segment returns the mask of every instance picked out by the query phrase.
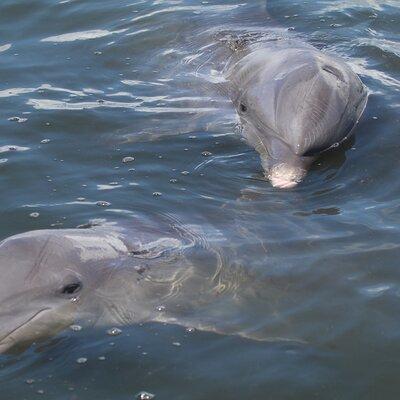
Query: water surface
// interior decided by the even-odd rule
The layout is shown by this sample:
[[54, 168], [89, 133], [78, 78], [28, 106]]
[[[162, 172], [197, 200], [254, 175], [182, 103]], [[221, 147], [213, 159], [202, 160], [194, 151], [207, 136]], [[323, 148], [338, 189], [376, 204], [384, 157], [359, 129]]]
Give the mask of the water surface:
[[[182, 327], [152, 324], [127, 328], [115, 339], [97, 331], [67, 332], [18, 356], [0, 357], [0, 382], [3, 400], [41, 398], [62, 399], [132, 399], [141, 389], [154, 393], [157, 399], [355, 399], [396, 399], [399, 392], [400, 321], [399, 224], [399, 173], [400, 8], [397, 0], [309, 0], [300, 2], [293, 0], [249, 1], [225, 0], [196, 1], [192, 0], [95, 0], [3, 0], [0, 5], [0, 238], [34, 229], [75, 227], [92, 219], [125, 220], [130, 212], [173, 215], [185, 223], [203, 226], [210, 241], [222, 234], [231, 243], [230, 256], [225, 259], [225, 269], [241, 270], [253, 278], [234, 290], [248, 290], [253, 282], [264, 289], [257, 298], [238, 310], [238, 318], [270, 332], [272, 337], [300, 338], [303, 342], [273, 340], [265, 343], [207, 332], [188, 332]], [[351, 142], [319, 159], [303, 184], [291, 191], [276, 191], [263, 179], [258, 154], [239, 138], [235, 113], [226, 99], [209, 88], [209, 83], [218, 80], [217, 71], [222, 62], [216, 41], [228, 31], [293, 36], [346, 59], [370, 89], [369, 104]], [[75, 361], [81, 356], [89, 360], [82, 365]], [[126, 156], [135, 157], [133, 162], [122, 163]], [[98, 201], [110, 203], [105, 208], [97, 205]]]

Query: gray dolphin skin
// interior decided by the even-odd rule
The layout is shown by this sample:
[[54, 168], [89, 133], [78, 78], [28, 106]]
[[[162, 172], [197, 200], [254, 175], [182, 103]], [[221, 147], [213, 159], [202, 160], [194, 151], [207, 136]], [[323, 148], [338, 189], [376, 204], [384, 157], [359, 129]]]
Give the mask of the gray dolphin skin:
[[161, 231], [156, 227], [138, 220], [129, 231], [111, 226], [93, 227], [89, 229], [42, 230], [25, 233], [8, 238], [0, 244], [0, 341], [0, 353], [28, 345], [38, 340], [52, 336], [74, 323], [81, 323], [92, 326], [124, 325], [165, 318], [165, 313], [156, 310], [158, 306], [163, 306], [169, 297], [173, 297], [173, 287], [190, 275], [190, 264], [184, 257], [184, 249], [193, 245], [189, 237], [182, 238], [179, 231], [172, 229]]
[[276, 40], [237, 48], [227, 65], [224, 74], [230, 85], [230, 96], [240, 117], [245, 138], [259, 153], [266, 176], [274, 187], [283, 188], [292, 188], [304, 178], [310, 166], [319, 154], [337, 145], [348, 137], [360, 118], [367, 103], [367, 91], [360, 79], [343, 60], [324, 53], [308, 45], [292, 40]]
[[152, 321], [175, 324], [218, 333], [246, 335], [243, 326], [235, 325], [234, 318], [225, 318], [238, 312], [238, 300], [242, 294], [246, 296], [246, 289], [234, 294], [230, 289], [237, 286], [234, 279], [224, 280], [219, 253], [211, 248], [201, 236], [173, 223], [159, 223], [139, 219], [131, 221], [129, 228], [123, 228], [110, 224], [83, 229], [38, 230], [13, 236], [0, 242], [0, 353], [15, 352], [23, 350], [31, 344], [53, 336], [74, 324], [92, 327], [106, 327], [129, 325]]

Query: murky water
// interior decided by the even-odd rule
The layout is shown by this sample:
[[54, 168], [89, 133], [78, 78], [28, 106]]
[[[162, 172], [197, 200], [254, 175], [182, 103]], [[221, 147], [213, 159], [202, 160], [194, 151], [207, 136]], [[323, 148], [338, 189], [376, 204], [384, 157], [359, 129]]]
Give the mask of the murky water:
[[[157, 399], [396, 399], [399, 393], [400, 277], [398, 266], [400, 230], [399, 179], [400, 8], [398, 0], [311, 0], [303, 1], [281, 0], [261, 1], [212, 0], [114, 1], [88, 0], [3, 0], [0, 4], [0, 238], [31, 229], [73, 227], [97, 218], [121, 221], [131, 212], [173, 215], [185, 223], [202, 226], [209, 241], [230, 243], [222, 249], [228, 284], [239, 293], [257, 294], [238, 307], [236, 318], [251, 328], [268, 332], [272, 338], [300, 339], [263, 342], [208, 332], [191, 332], [174, 325], [147, 324], [125, 328], [117, 337], [90, 330], [64, 332], [57, 337], [22, 354], [0, 358], [1, 399], [131, 399], [142, 390], [154, 393]], [[209, 87], [223, 61], [216, 41], [230, 31], [293, 36], [345, 58], [360, 75], [370, 91], [369, 104], [351, 142], [319, 159], [303, 184], [291, 191], [277, 191], [263, 180], [258, 154], [244, 143], [237, 131], [235, 114], [227, 100]]]

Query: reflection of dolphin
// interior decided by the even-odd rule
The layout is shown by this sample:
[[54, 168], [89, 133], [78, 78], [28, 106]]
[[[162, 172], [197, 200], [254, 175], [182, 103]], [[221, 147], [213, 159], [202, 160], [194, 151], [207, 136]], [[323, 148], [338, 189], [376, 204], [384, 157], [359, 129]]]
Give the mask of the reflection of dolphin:
[[[242, 278], [229, 271], [224, 278], [221, 258], [199, 235], [173, 223], [156, 226], [149, 221], [136, 220], [128, 230], [111, 225], [100, 226], [84, 229], [33, 231], [8, 238], [0, 244], [0, 353], [28, 345], [35, 341], [52, 336], [74, 323], [102, 326], [126, 325], [149, 321], [165, 322], [223, 333], [236, 333], [249, 336], [234, 325], [240, 314], [240, 307], [236, 301], [242, 295], [233, 292]], [[236, 315], [229, 321], [227, 315]]]
[[367, 100], [367, 90], [358, 77], [344, 61], [325, 54], [310, 46], [290, 40], [278, 40], [245, 46], [238, 45], [232, 49], [235, 51], [225, 71], [225, 76], [229, 83], [229, 93], [243, 124], [243, 133], [248, 141], [260, 154], [263, 167], [273, 186], [290, 189], [303, 179], [310, 165], [316, 158], [318, 154], [338, 144], [347, 138], [362, 114]]

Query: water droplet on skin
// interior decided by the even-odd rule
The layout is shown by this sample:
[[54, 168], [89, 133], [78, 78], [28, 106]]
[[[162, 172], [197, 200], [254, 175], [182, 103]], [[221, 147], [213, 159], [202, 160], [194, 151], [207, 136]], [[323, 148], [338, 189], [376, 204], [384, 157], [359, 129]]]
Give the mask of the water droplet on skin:
[[87, 362], [88, 361], [87, 358], [83, 357], [78, 358], [76, 361], [78, 364], [83, 364]]
[[182, 346], [181, 345], [181, 343], [179, 342], [173, 342], [172, 345], [178, 347]]
[[146, 271], [145, 267], [141, 266], [135, 266], [134, 268], [136, 272], [140, 273], [138, 274], [142, 274]]
[[186, 332], [191, 333], [195, 332], [195, 328], [191, 327], [187, 327], [189, 328], [186, 328]]
[[182, 171], [181, 174], [184, 175], [189, 175], [189, 171]]
[[78, 197], [77, 200], [78, 201], [82, 202], [86, 200], [84, 197]]
[[212, 153], [208, 151], [203, 151], [202, 154], [204, 157], [208, 157], [212, 155]]
[[82, 330], [82, 326], [78, 325], [71, 325], [70, 328], [71, 330], [77, 332]]
[[74, 303], [78, 302], [79, 298], [75, 297], [74, 297], [69, 300], [73, 303]]
[[123, 163], [129, 163], [134, 161], [136, 159], [133, 157], [127, 156], [129, 157], [124, 157], [122, 160]]
[[153, 196], [156, 197], [162, 196], [162, 193], [160, 192], [153, 192]]
[[111, 205], [111, 203], [104, 201], [99, 201], [95, 204], [98, 206], [103, 207], [107, 207]]
[[32, 218], [37, 218], [41, 215], [37, 212], [34, 212], [28, 215]]
[[31, 385], [36, 381], [33, 379], [27, 379], [25, 382], [26, 384]]
[[39, 390], [38, 389], [36, 393], [42, 395], [45, 393], [44, 390], [40, 389]]
[[141, 391], [136, 395], [136, 399], [141, 400], [151, 400], [155, 398], [155, 395], [151, 393], [145, 391]]
[[100, 356], [99, 355], [98, 360], [103, 361], [107, 360], [106, 359], [106, 357], [104, 356]]
[[107, 334], [110, 336], [116, 336], [121, 334], [122, 332], [122, 330], [118, 328], [114, 327], [112, 328], [108, 330], [107, 329]]
[[46, 144], [50, 142], [50, 139], [43, 139], [43, 141], [42, 139], [40, 143], [42, 144]]
[[170, 181], [169, 182], [174, 184], [178, 182], [178, 180], [176, 179], [170, 179]]
[[165, 311], [166, 307], [162, 305], [158, 306], [156, 308], [157, 311], [161, 312]]

